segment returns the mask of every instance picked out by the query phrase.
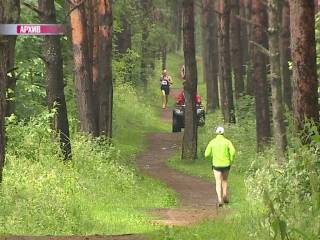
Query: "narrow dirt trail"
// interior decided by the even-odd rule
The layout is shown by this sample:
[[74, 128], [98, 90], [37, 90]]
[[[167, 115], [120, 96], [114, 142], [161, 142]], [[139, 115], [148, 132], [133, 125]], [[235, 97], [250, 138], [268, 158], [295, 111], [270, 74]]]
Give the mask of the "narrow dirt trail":
[[[177, 208], [169, 209], [152, 209], [148, 212], [156, 218], [152, 223], [175, 226], [185, 226], [197, 223], [205, 219], [211, 219], [216, 217], [218, 213], [217, 198], [214, 188], [214, 184], [208, 182], [196, 177], [192, 177], [172, 169], [166, 165], [166, 161], [181, 150], [182, 134], [166, 132], [167, 133], [152, 133], [147, 136], [148, 145], [145, 151], [137, 157], [137, 163], [140, 170], [145, 174], [151, 176], [160, 180], [166, 184], [178, 194], [179, 204]], [[0, 240], [89, 240], [142, 240], [146, 237], [136, 234], [126, 234], [128, 235], [108, 236], [62, 236], [56, 237], [46, 236], [42, 237], [28, 236], [16, 236], [0, 237]], [[163, 121], [171, 122], [172, 109], [168, 109], [162, 110], [161, 117]], [[179, 91], [178, 89], [173, 89], [171, 96], [176, 97]]]
[[[213, 218], [217, 216], [217, 198], [213, 183], [210, 183], [199, 178], [186, 175], [170, 168], [166, 165], [166, 161], [175, 154], [181, 150], [182, 137], [182, 133], [154, 133], [147, 136], [148, 141], [148, 145], [146, 149], [137, 159], [138, 167], [143, 173], [158, 179], [166, 184], [177, 193], [180, 203], [178, 207], [174, 209], [163, 209], [151, 210], [151, 213], [160, 219], [154, 222], [161, 224], [180, 226], [193, 224], [208, 218]], [[162, 121], [171, 121], [172, 113], [172, 109], [169, 108], [162, 111]], [[171, 94], [174, 98], [180, 90], [174, 89]]]

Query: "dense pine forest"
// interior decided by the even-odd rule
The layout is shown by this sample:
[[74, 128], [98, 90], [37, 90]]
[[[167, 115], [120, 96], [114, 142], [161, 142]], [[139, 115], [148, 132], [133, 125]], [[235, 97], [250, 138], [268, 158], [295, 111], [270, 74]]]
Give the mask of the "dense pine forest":
[[[23, 236], [52, 236], [87, 237], [101, 235], [106, 239], [320, 239], [320, 1], [316, 0], [63, 0], [0, 0], [0, 236], [19, 240]], [[215, 136], [217, 126], [224, 126], [226, 137], [231, 140], [236, 150], [236, 156], [230, 170], [229, 183], [230, 203], [218, 208], [212, 164], [205, 156], [206, 147]], [[64, 28], [63, 34], [46, 35], [5, 33], [5, 24], [61, 24]], [[182, 91], [184, 100], [184, 129], [177, 132], [173, 116], [177, 103], [177, 94]], [[168, 106], [164, 105], [165, 94], [160, 89], [166, 70], [171, 80]], [[200, 126], [197, 117], [199, 104], [205, 111], [205, 124]], [[201, 104], [196, 101], [201, 95]]]

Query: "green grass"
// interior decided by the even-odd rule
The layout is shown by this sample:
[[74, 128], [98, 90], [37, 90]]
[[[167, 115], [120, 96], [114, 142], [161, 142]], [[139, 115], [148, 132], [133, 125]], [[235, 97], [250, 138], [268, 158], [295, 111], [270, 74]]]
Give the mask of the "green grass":
[[[168, 160], [168, 165], [173, 168], [188, 174], [188, 175], [199, 176], [207, 181], [213, 182], [213, 177], [211, 169], [211, 165], [209, 161], [201, 159], [193, 163], [185, 163], [180, 160], [180, 155], [175, 157]], [[240, 206], [246, 204], [246, 193], [244, 181], [244, 176], [239, 173], [234, 173], [231, 171], [229, 182], [229, 189], [232, 200], [228, 206], [233, 209], [240, 209], [239, 205]], [[214, 188], [214, 183], [213, 186]]]
[[[207, 144], [214, 136], [214, 128], [219, 125], [223, 125], [226, 130], [226, 136], [235, 144], [237, 151], [237, 159], [230, 173], [229, 182], [229, 190], [231, 198], [231, 203], [226, 207], [228, 214], [219, 217], [213, 220], [207, 220], [194, 226], [186, 227], [177, 227], [161, 229], [159, 232], [150, 236], [150, 239], [168, 239], [172, 240], [185, 239], [206, 239], [210, 240], [221, 239], [250, 239], [249, 233], [255, 224], [257, 217], [256, 212], [251, 209], [247, 200], [247, 195], [245, 183], [245, 171], [249, 168], [251, 160], [255, 158], [255, 142], [254, 121], [246, 120], [251, 118], [249, 108], [245, 115], [240, 117], [243, 122], [238, 125], [224, 125], [220, 112], [211, 113], [207, 115], [206, 125], [202, 128], [198, 128], [198, 160], [192, 163], [185, 163], [180, 160], [180, 154], [168, 160], [168, 165], [173, 168], [193, 176], [199, 176], [207, 181], [213, 182], [213, 178], [211, 170], [211, 162], [204, 160], [204, 151]], [[205, 97], [206, 93], [202, 75], [202, 62], [198, 58], [198, 90], [203, 99], [205, 105]], [[170, 55], [168, 61], [168, 65], [176, 67], [180, 61], [181, 55], [177, 54], [175, 55]], [[251, 107], [249, 100], [237, 103], [244, 108], [244, 106]]]
[[[159, 118], [158, 103], [154, 98], [146, 97], [129, 85], [123, 83], [116, 86], [114, 96], [114, 146], [109, 147], [103, 139], [93, 140], [72, 130], [72, 144], [73, 158], [72, 162], [66, 165], [61, 160], [58, 146], [53, 140], [48, 124], [48, 114], [44, 113], [26, 122], [13, 122], [8, 125], [7, 130], [9, 139], [7, 149], [7, 160], [4, 172], [4, 179], [0, 191], [0, 235], [75, 235], [108, 234], [143, 233], [157, 230], [161, 227], [149, 224], [150, 217], [145, 210], [152, 208], [165, 208], [175, 206], [176, 202], [175, 194], [162, 183], [158, 181], [142, 175], [136, 170], [135, 161], [135, 156], [145, 148], [145, 134], [156, 131], [165, 131], [169, 129], [169, 125], [161, 122]], [[71, 123], [75, 129], [76, 120], [70, 117]], [[151, 88], [150, 93], [157, 92], [158, 89]]]
[[[249, 239], [248, 230], [250, 227], [253, 215], [250, 211], [246, 197], [246, 192], [243, 175], [236, 172], [231, 171], [229, 179], [229, 192], [231, 197], [231, 201], [229, 205], [224, 207], [228, 209], [226, 216], [225, 214], [213, 220], [207, 220], [197, 225], [189, 227], [183, 227], [167, 228], [161, 231], [157, 239], [173, 239], [171, 240], [185, 239]], [[211, 166], [210, 162], [200, 159], [193, 163], [185, 163], [181, 161], [179, 156], [177, 156], [168, 160], [168, 165], [173, 168], [188, 174], [190, 175], [199, 176], [207, 181], [213, 182], [213, 178], [211, 170]], [[213, 183], [211, 187], [215, 187]]]
[[[245, 124], [243, 128], [226, 126], [228, 136], [235, 144], [238, 151], [237, 161], [230, 177], [230, 188], [232, 196], [232, 202], [229, 207], [232, 213], [213, 221], [206, 221], [196, 226], [184, 228], [167, 228], [150, 224], [150, 216], [146, 214], [146, 209], [175, 207], [177, 201], [175, 195], [163, 183], [142, 175], [136, 169], [135, 156], [145, 148], [145, 135], [150, 132], [163, 131], [170, 131], [170, 124], [162, 122], [159, 117], [161, 104], [159, 84], [160, 68], [158, 63], [154, 76], [150, 80], [150, 88], [146, 94], [125, 83], [116, 84], [114, 96], [114, 144], [111, 148], [103, 139], [93, 140], [89, 137], [76, 133], [76, 120], [71, 116], [73, 159], [71, 163], [65, 164], [61, 161], [59, 148], [53, 139], [48, 124], [48, 113], [43, 113], [27, 122], [12, 122], [6, 127], [9, 138], [7, 149], [7, 160], [4, 173], [4, 180], [0, 190], [0, 235], [77, 235], [143, 233], [154, 232], [150, 239], [217, 239], [246, 239], [246, 227], [253, 218], [248, 219], [242, 171], [250, 162], [254, 138], [248, 138], [244, 142], [242, 137], [252, 134], [248, 131], [252, 123]], [[208, 115], [206, 127], [199, 129], [199, 160], [192, 164], [184, 164], [176, 157], [169, 161], [170, 166], [211, 181], [210, 163], [203, 160], [203, 152], [207, 142], [212, 138], [213, 126], [222, 123], [219, 113]], [[179, 72], [183, 59], [181, 54], [170, 54], [168, 60], [168, 70], [173, 78], [175, 88], [180, 88], [183, 82], [179, 80]], [[199, 68], [199, 91], [204, 99], [204, 88], [201, 68]]]

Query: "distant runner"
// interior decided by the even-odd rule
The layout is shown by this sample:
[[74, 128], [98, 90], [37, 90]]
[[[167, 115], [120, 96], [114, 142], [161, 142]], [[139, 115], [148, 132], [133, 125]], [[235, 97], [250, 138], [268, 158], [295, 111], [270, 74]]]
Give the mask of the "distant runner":
[[217, 136], [212, 140], [209, 143], [205, 151], [205, 158], [212, 161], [212, 167], [216, 183], [216, 190], [218, 198], [219, 203], [219, 207], [222, 207], [224, 203], [229, 203], [229, 200], [227, 194], [228, 183], [227, 183], [229, 171], [233, 162], [235, 158], [235, 149], [232, 143], [228, 139], [224, 137], [224, 127], [217, 127], [216, 132]]
[[164, 69], [162, 75], [160, 79], [161, 86], [162, 100], [162, 107], [164, 110], [167, 106], [168, 102], [168, 96], [170, 92], [170, 85], [172, 85], [172, 81], [171, 76], [168, 75], [168, 73], [166, 69]]

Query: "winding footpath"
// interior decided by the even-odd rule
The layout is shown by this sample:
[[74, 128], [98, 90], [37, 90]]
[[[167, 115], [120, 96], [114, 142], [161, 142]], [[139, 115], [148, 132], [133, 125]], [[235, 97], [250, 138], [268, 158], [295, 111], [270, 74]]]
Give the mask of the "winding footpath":
[[[147, 136], [148, 144], [147, 148], [137, 159], [138, 167], [143, 173], [158, 179], [165, 183], [170, 188], [176, 192], [180, 203], [176, 209], [163, 209], [151, 210], [151, 214], [152, 214], [160, 219], [154, 222], [161, 224], [179, 226], [194, 224], [202, 220], [216, 217], [218, 212], [217, 203], [217, 197], [214, 188], [214, 184], [203, 180], [197, 177], [193, 177], [182, 173], [172, 169], [166, 165], [166, 161], [171, 157], [181, 151], [182, 135], [181, 133], [154, 133]], [[172, 113], [172, 109], [165, 109], [162, 113], [162, 121], [171, 121]], [[173, 90], [172, 94], [174, 98], [180, 90]]]
[[[152, 133], [147, 136], [148, 144], [146, 150], [137, 157], [137, 164], [141, 172], [145, 174], [160, 180], [166, 184], [170, 188], [176, 192], [179, 202], [177, 207], [173, 209], [152, 209], [148, 212], [154, 217], [153, 224], [160, 224], [174, 226], [185, 226], [195, 224], [205, 219], [212, 219], [216, 217], [218, 213], [217, 198], [213, 182], [208, 182], [196, 177], [192, 177], [172, 169], [166, 165], [166, 161], [171, 157], [181, 151], [182, 133], [167, 133]], [[11, 240], [142, 240], [146, 238], [143, 235], [130, 234], [118, 236], [87, 236], [79, 237], [75, 236], [61, 237], [26, 237], [20, 236], [4, 237], [0, 237], [0, 239]], [[172, 109], [166, 109], [162, 111], [162, 120], [171, 122], [172, 113]], [[171, 96], [175, 97], [179, 91], [178, 89], [173, 89]]]

